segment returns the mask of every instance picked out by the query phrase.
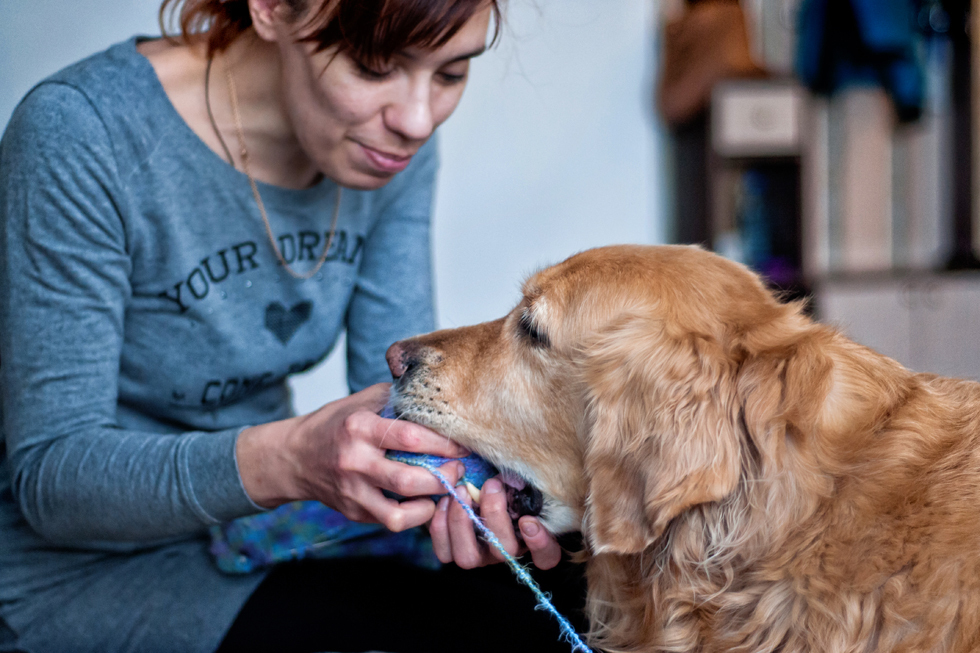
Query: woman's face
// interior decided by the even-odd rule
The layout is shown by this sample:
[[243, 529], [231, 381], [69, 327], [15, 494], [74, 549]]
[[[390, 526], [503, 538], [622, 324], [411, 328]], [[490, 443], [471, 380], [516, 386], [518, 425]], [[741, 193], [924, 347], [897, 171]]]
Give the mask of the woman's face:
[[466, 84], [470, 59], [484, 51], [491, 14], [490, 6], [474, 15], [447, 43], [435, 50], [409, 49], [399, 53], [380, 69], [368, 69], [344, 53], [333, 48], [317, 53], [313, 43], [297, 42], [294, 22], [276, 22], [275, 41], [280, 52], [283, 107], [301, 148], [323, 174], [345, 187], [367, 190], [381, 187], [408, 165], [412, 157], [456, 108]]

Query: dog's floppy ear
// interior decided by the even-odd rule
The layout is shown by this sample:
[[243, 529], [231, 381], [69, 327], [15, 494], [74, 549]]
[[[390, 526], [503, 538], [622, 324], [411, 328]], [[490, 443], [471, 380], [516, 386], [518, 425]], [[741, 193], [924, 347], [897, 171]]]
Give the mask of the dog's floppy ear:
[[[737, 381], [737, 391], [742, 408], [745, 433], [759, 453], [759, 474], [766, 476], [780, 473], [787, 464], [795, 464], [787, 458], [786, 437], [795, 437], [798, 441], [794, 451], [798, 456], [812, 447], [802, 429], [826, 431], [821, 418], [830, 389], [834, 364], [830, 356], [832, 336], [828, 329], [810, 324], [801, 314], [789, 313], [785, 318], [752, 332], [745, 337], [746, 357]], [[838, 369], [843, 369], [843, 361], [838, 360]], [[846, 411], [842, 404], [839, 412]]]
[[[824, 468], [851, 448], [861, 446], [859, 434], [873, 432], [873, 425], [884, 419], [907, 398], [911, 385], [911, 374], [898, 363], [844, 338], [827, 326], [812, 323], [794, 306], [789, 306], [782, 317], [745, 335], [743, 345], [747, 354], [737, 382], [737, 391], [743, 411], [745, 434], [759, 453], [760, 475], [769, 476], [785, 472], [788, 466], [796, 466], [793, 476], [799, 483], [805, 476], [802, 469], [816, 469], [818, 458]], [[827, 483], [826, 474], [815, 474], [813, 483]]]
[[737, 487], [740, 471], [739, 411], [735, 401], [734, 383], [735, 367], [710, 336], [691, 334], [670, 335], [653, 318], [633, 316], [607, 331], [588, 351], [583, 369], [589, 400], [585, 467], [589, 488], [583, 529], [594, 553], [637, 553], [654, 543], [676, 516], [695, 505], [721, 500]]

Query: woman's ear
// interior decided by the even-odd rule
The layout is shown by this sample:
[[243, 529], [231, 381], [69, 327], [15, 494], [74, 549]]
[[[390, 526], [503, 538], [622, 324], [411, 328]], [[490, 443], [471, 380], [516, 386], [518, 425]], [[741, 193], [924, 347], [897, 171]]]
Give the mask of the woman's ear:
[[710, 337], [693, 334], [671, 337], [653, 320], [633, 317], [606, 333], [590, 350], [584, 367], [589, 397], [589, 431], [586, 444], [585, 468], [588, 485], [584, 531], [594, 553], [639, 553], [655, 542], [674, 518], [693, 506], [723, 499], [737, 487], [741, 468], [741, 440], [734, 384], [737, 367]]

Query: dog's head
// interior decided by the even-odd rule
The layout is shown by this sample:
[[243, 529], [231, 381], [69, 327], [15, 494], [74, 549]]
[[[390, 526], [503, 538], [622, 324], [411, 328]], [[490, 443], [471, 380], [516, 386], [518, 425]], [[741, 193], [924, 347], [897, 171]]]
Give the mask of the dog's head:
[[779, 303], [748, 269], [695, 247], [614, 246], [587, 251], [532, 276], [524, 285], [522, 301], [506, 316], [498, 321], [421, 336], [394, 344], [387, 355], [394, 376], [397, 413], [439, 431], [537, 487], [545, 496], [539, 518], [554, 533], [582, 529], [594, 552], [638, 553], [656, 541], [675, 517], [699, 505], [722, 501], [735, 490], [748, 467], [777, 464], [785, 446], [807, 446], [794, 424], [833, 426], [821, 411], [831, 385], [831, 362], [816, 354], [815, 340], [823, 332], [800, 314], [800, 307]]

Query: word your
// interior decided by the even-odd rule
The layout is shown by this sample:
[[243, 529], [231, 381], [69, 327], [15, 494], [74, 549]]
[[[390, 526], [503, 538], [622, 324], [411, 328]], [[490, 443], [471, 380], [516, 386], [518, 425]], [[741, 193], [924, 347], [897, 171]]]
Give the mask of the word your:
[[[220, 250], [205, 258], [185, 277], [157, 295], [176, 304], [182, 314], [187, 311], [191, 302], [205, 299], [214, 287], [227, 280], [232, 275], [238, 276], [263, 267], [262, 258], [271, 255], [267, 246], [260, 258], [258, 245], [252, 241], [245, 241]], [[310, 231], [301, 231], [296, 234], [284, 234], [277, 239], [280, 251], [287, 264], [302, 261], [315, 261], [320, 257], [322, 244], [329, 235]], [[354, 265], [364, 246], [364, 237], [358, 234], [352, 236], [340, 229], [331, 242], [326, 261], [340, 261], [348, 265]], [[279, 262], [275, 260], [274, 265], [281, 267]]]

